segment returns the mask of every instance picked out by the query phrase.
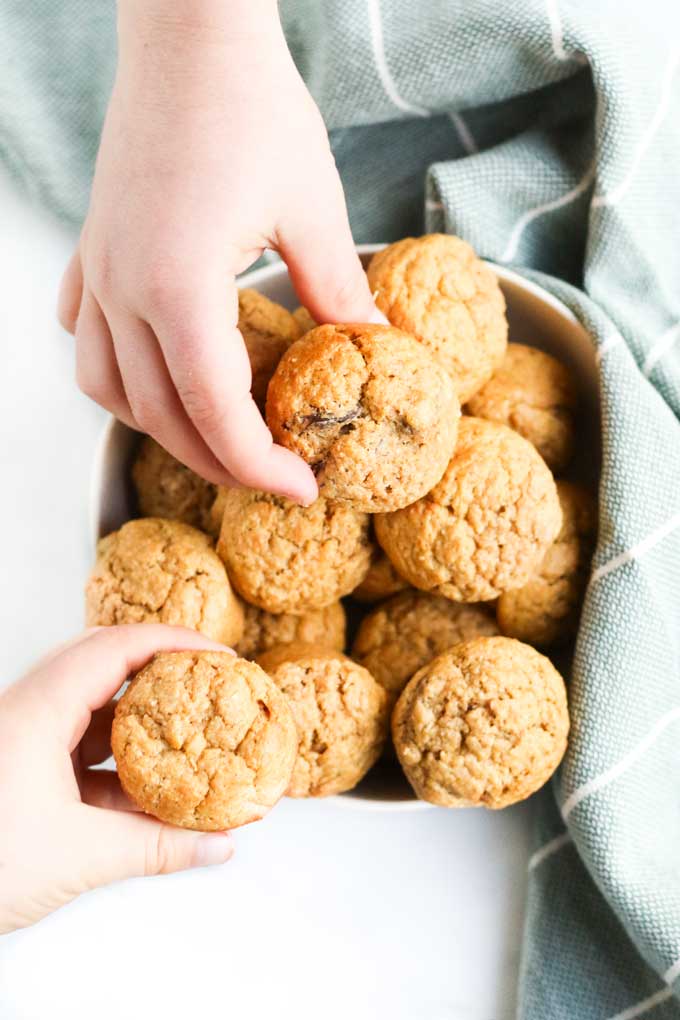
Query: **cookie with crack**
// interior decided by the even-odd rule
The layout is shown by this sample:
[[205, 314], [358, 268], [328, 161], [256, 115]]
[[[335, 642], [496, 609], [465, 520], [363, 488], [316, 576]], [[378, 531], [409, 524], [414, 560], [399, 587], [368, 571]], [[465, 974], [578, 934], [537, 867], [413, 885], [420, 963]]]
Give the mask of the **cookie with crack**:
[[86, 620], [88, 626], [140, 623], [161, 623], [191, 628], [214, 640], [230, 645], [238, 641], [243, 633], [244, 619], [242, 604], [233, 591], [224, 566], [206, 534], [180, 522], [154, 518], [143, 518], [127, 522], [119, 530], [101, 538], [97, 548], [97, 559], [86, 586]]
[[243, 635], [236, 647], [238, 654], [246, 658], [254, 658], [276, 646], [289, 645], [294, 643], [321, 644], [338, 651], [344, 651], [346, 636], [346, 617], [344, 608], [340, 600], [320, 609], [312, 609], [301, 615], [295, 615], [290, 613], [274, 614], [250, 605], [245, 605], [245, 625]]
[[301, 336], [300, 327], [290, 311], [256, 291], [245, 287], [238, 294], [238, 327], [243, 337], [251, 365], [252, 375], [251, 393], [260, 410], [264, 408], [268, 384], [281, 357], [290, 345]]
[[431, 234], [416, 238], [405, 238], [376, 253], [369, 264], [367, 276], [378, 307], [393, 325], [415, 336], [451, 375], [461, 403], [465, 403], [490, 379], [505, 355], [508, 330], [504, 298], [495, 275], [477, 256], [469, 244], [452, 235]]
[[447, 649], [463, 640], [481, 636], [492, 636], [498, 634], [498, 627], [494, 618], [483, 604], [468, 604], [456, 603], [443, 597], [413, 590], [409, 590], [389, 599], [366, 616], [360, 626], [352, 650], [352, 658], [367, 668], [394, 701], [415, 672]]
[[123, 789], [142, 810], [169, 824], [204, 831], [223, 831], [262, 818], [284, 793], [289, 784], [297, 753], [297, 736], [291, 711], [285, 698], [261, 668], [225, 652], [197, 651], [158, 653], [134, 678], [116, 706], [110, 741]]
[[533, 444], [553, 472], [561, 471], [572, 457], [576, 433], [575, 414], [577, 402], [577, 389], [571, 372], [563, 363], [543, 351], [519, 343], [510, 343], [503, 360], [491, 378], [468, 402], [466, 410], [470, 415], [506, 424]]
[[387, 736], [389, 721], [387, 695], [367, 670], [343, 655], [320, 646], [299, 644], [271, 649], [257, 659], [287, 700], [295, 720], [299, 740], [298, 755], [287, 795], [294, 797], [321, 797], [340, 793], [353, 788], [379, 758]]
[[159, 517], [179, 521], [207, 531], [211, 507], [215, 499], [217, 486], [202, 478], [175, 458], [149, 436], [144, 436], [132, 468], [132, 479], [136, 491], [140, 513], [145, 517]]
[[566, 750], [569, 722], [565, 684], [550, 660], [529, 646], [505, 637], [482, 637], [460, 643], [418, 671], [401, 694], [392, 715], [392, 733], [398, 758], [411, 785], [420, 798], [444, 807], [484, 806], [495, 810], [523, 800], [544, 785], [557, 768]]
[[367, 512], [395, 510], [412, 502], [429, 490], [441, 477], [455, 445], [459, 405], [449, 377], [414, 338], [389, 326], [364, 324], [318, 326], [294, 344], [281, 359], [268, 390], [266, 416], [275, 441], [298, 454], [314, 468], [321, 494], [328, 499]]
[[395, 513], [377, 515], [374, 519], [376, 537], [401, 575], [414, 586], [462, 602], [488, 601], [508, 590], [523, 586], [535, 571], [561, 528], [562, 514], [553, 476], [534, 447], [509, 427], [481, 419], [463, 416], [460, 422], [457, 448], [440, 482], [424, 498]]
[[555, 541], [548, 549], [538, 570], [523, 587], [505, 593], [499, 598], [496, 609], [498, 622], [502, 633], [537, 646], [543, 647], [567, 640], [576, 633], [581, 605], [588, 579], [590, 562], [595, 545], [597, 526], [597, 503], [593, 494], [583, 486], [564, 481], [557, 481], [557, 489], [563, 516], [563, 524]]
[[351, 593], [353, 598], [363, 603], [371, 603], [376, 602], [409, 588], [408, 582], [400, 576], [387, 556], [382, 549], [377, 548], [375, 552], [368, 572], [362, 581]]
[[227, 567], [232, 583], [248, 602], [271, 613], [301, 614], [328, 606], [355, 588], [368, 571], [372, 552], [368, 515], [327, 501], [320, 497], [306, 509], [282, 497], [253, 490], [233, 489], [227, 491], [217, 550]]

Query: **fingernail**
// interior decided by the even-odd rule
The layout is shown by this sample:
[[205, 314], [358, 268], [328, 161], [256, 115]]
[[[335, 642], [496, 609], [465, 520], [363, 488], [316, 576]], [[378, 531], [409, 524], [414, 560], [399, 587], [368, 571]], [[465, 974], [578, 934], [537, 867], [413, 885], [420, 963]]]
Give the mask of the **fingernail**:
[[200, 836], [196, 841], [193, 854], [192, 867], [202, 867], [222, 864], [230, 859], [234, 851], [233, 841], [229, 835], [221, 833]]
[[380, 310], [376, 306], [374, 311], [369, 318], [369, 322], [376, 324], [390, 325], [389, 321]]

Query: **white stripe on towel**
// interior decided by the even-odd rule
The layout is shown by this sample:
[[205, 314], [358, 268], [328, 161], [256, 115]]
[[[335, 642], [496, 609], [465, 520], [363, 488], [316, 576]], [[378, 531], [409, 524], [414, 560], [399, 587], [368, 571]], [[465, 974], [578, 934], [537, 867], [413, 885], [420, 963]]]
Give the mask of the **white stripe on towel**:
[[627, 550], [618, 554], [595, 570], [590, 579], [590, 585], [594, 584], [610, 573], [629, 562], [638, 559], [680, 526], [680, 511], [661, 525], [638, 543]]
[[680, 957], [663, 975], [663, 979], [668, 985], [672, 985], [676, 979], [680, 976]]
[[428, 110], [417, 105], [408, 103], [399, 95], [387, 64], [384, 46], [380, 8], [380, 0], [367, 0], [368, 13], [370, 26], [372, 47], [376, 69], [386, 94], [395, 107], [405, 112], [419, 116], [426, 117], [430, 115]]
[[648, 353], [643, 366], [643, 373], [648, 377], [656, 364], [674, 344], [680, 337], [680, 321], [669, 328], [654, 341]]
[[528, 870], [531, 871], [538, 866], [547, 858], [572, 841], [569, 832], [565, 832], [549, 841], [531, 855], [528, 864]]
[[580, 786], [567, 798], [562, 806], [561, 813], [565, 821], [577, 806], [586, 798], [604, 787], [625, 773], [645, 752], [671, 724], [680, 718], [680, 706], [677, 706], [661, 717], [643, 739], [622, 758], [607, 770]]
[[608, 1020], [635, 1020], [655, 1007], [671, 998], [673, 994], [671, 989], [666, 988], [642, 1000], [636, 1004], [608, 1018]]
[[587, 171], [583, 177], [574, 188], [557, 198], [529, 209], [519, 218], [512, 229], [508, 243], [504, 252], [501, 257], [501, 261], [511, 261], [516, 254], [521, 236], [528, 224], [538, 217], [567, 205], [582, 195], [589, 187], [594, 179], [595, 169], [594, 164]]
[[613, 348], [624, 342], [623, 337], [618, 331], [614, 331], [605, 339], [597, 350], [595, 356], [596, 362], [599, 364], [608, 352]]
[[629, 170], [621, 183], [610, 191], [593, 197], [592, 206], [597, 207], [613, 205], [620, 201], [627, 192], [635, 177], [640, 163], [668, 112], [671, 103], [673, 79], [680, 64], [680, 47], [676, 47], [673, 51], [664, 74], [660, 101], [647, 129], [643, 135], [634, 156]]
[[479, 151], [473, 135], [464, 119], [459, 113], [454, 112], [448, 115], [452, 123], [455, 128], [465, 152], [469, 155], [474, 155]]

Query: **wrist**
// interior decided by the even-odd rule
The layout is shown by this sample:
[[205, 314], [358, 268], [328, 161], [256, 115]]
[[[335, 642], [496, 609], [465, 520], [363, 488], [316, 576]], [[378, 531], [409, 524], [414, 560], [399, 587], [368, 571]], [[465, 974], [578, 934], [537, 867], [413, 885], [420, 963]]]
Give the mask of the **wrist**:
[[118, 23], [119, 43], [121, 47], [140, 43], [147, 46], [157, 40], [162, 46], [169, 40], [185, 43], [193, 48], [200, 44], [213, 45], [248, 36], [253, 37], [269, 34], [274, 30], [281, 32], [277, 0], [118, 0]]

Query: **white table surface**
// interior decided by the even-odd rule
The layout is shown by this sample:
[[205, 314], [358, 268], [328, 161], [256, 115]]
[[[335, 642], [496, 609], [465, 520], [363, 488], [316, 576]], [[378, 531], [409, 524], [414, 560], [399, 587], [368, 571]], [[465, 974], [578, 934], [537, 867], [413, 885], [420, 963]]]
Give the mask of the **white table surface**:
[[[32, 928], [0, 939], [0, 1017], [4, 1020], [106, 1020], [115, 1018], [227, 1016], [284, 1020], [509, 1020], [513, 1015], [524, 896], [529, 808], [521, 807], [502, 812], [428, 810], [412, 813], [376, 813], [325, 802], [283, 801], [265, 821], [236, 833], [237, 855], [227, 866], [181, 875], [122, 883], [88, 895]], [[87, 491], [90, 462], [104, 415], [74, 387], [72, 341], [57, 326], [54, 315], [57, 286], [74, 239], [34, 208], [0, 176], [0, 341], [4, 358], [0, 383], [0, 533], [3, 537], [0, 573], [0, 683], [11, 681], [48, 647], [79, 630], [82, 624], [82, 586], [92, 555], [87, 532]]]

